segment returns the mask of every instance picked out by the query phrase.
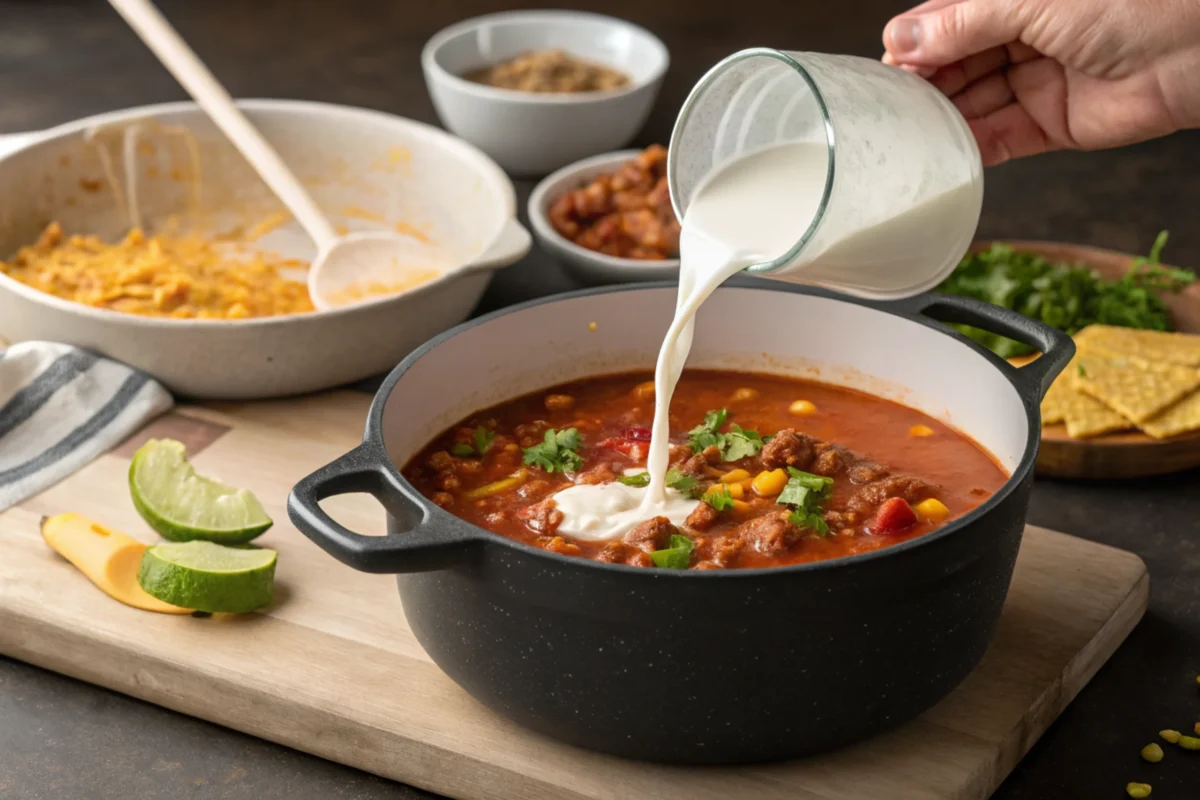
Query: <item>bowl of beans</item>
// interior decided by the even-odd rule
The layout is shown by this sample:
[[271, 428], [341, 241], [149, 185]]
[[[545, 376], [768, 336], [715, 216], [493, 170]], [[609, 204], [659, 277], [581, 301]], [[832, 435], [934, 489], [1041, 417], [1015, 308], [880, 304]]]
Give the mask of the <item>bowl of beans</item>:
[[644, 150], [628, 150], [589, 158], [556, 171], [536, 186], [528, 201], [528, 213], [534, 234], [542, 248], [554, 255], [575, 277], [591, 285], [677, 279], [680, 226], [672, 209], [666, 178], [666, 148], [654, 144]]
[[480, 148], [511, 174], [539, 177], [578, 159], [624, 147], [636, 136], [650, 113], [669, 62], [667, 49], [657, 37], [637, 25], [612, 17], [577, 11], [515, 11], [484, 15], [455, 24], [432, 36], [422, 52], [422, 66], [430, 96], [441, 121], [450, 131]]

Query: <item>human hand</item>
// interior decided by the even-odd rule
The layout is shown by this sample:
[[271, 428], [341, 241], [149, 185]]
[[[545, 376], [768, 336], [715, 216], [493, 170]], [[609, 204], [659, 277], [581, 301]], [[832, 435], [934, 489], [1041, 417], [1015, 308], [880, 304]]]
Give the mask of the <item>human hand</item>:
[[1200, 125], [1200, 3], [1190, 0], [929, 0], [889, 22], [884, 32], [885, 62], [920, 73], [953, 100], [976, 136], [985, 166], [1056, 149], [1102, 149], [1142, 141]]

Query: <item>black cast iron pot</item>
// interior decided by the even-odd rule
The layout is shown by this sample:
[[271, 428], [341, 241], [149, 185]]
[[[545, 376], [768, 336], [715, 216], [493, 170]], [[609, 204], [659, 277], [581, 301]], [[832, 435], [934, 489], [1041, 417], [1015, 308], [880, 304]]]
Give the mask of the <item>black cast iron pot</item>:
[[[1023, 530], [1040, 431], [1039, 399], [1075, 350], [1069, 337], [1004, 309], [960, 298], [930, 295], [901, 303], [878, 304], [773, 282], [739, 279], [716, 293], [700, 312], [690, 365], [806, 375], [883, 394], [947, 420], [985, 447], [1012, 476], [982, 507], [928, 535], [869, 554], [774, 569], [687, 572], [626, 567], [561, 556], [512, 541], [462, 521], [421, 497], [397, 469], [439, 432], [488, 404], [584, 376], [651, 367], [675, 304], [674, 286], [607, 288], [536, 301], [475, 320], [438, 337], [402, 361], [374, 398], [362, 445], [298, 483], [288, 501], [294, 525], [334, 557], [365, 572], [396, 573], [405, 616], [419, 641], [442, 670], [480, 701], [507, 717], [557, 739], [623, 756], [664, 762], [731, 763], [794, 757], [852, 742], [911, 719], [942, 699], [975, 667], [989, 644], [1005, 599]], [[371, 538], [346, 530], [318, 508], [319, 499], [348, 492], [371, 492], [388, 511], [388, 536]], [[1046, 354], [1028, 366], [1015, 368], [930, 318], [975, 325], [1033, 345]]]

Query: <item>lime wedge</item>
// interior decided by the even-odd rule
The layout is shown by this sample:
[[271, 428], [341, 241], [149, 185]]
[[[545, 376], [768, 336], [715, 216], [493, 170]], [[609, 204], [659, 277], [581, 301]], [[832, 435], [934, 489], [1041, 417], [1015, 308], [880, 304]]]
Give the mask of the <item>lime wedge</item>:
[[190, 541], [181, 543], [167, 543], [146, 548], [138, 570], [138, 584], [149, 594], [167, 603], [206, 612], [248, 612], [269, 604], [273, 596], [273, 585], [277, 554], [274, 550], [249, 547], [229, 547], [205, 541]]
[[150, 526], [166, 539], [179, 542], [199, 539], [228, 544], [238, 544], [250, 541], [272, 526], [272, 521], [254, 495], [246, 489], [235, 489], [213, 480], [197, 475], [187, 460], [184, 445], [177, 441], [151, 439], [134, 454], [129, 473], [129, 485], [134, 506]]

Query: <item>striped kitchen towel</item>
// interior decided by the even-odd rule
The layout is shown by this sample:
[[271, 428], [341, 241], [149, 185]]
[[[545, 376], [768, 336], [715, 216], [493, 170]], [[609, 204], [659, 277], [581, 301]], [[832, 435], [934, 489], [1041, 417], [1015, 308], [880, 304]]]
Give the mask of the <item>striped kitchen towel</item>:
[[70, 345], [47, 342], [24, 342], [0, 351], [0, 512], [54, 484], [126, 439], [151, 419], [170, 409], [174, 400], [164, 388], [144, 373]]

